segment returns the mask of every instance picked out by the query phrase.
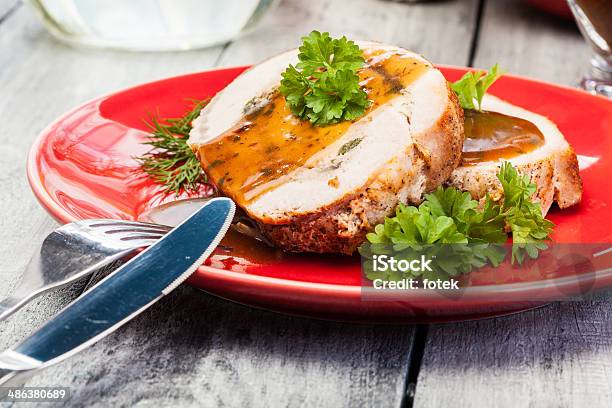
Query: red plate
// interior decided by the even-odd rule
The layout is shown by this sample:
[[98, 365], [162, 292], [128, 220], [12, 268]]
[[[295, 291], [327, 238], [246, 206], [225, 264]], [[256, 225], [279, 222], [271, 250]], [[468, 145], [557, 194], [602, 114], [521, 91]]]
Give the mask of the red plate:
[[[158, 187], [142, 174], [133, 158], [149, 150], [142, 143], [147, 135], [144, 120], [152, 113], [165, 117], [180, 117], [189, 105], [189, 99], [201, 99], [215, 94], [247, 67], [238, 67], [204, 72], [167, 79], [135, 87], [91, 101], [65, 114], [44, 130], [33, 145], [28, 158], [27, 174], [34, 193], [45, 208], [62, 223], [88, 218], [136, 219], [142, 212], [174, 198], [162, 195]], [[436, 321], [466, 319], [496, 315], [533, 307], [558, 294], [573, 294], [580, 285], [597, 280], [597, 286], [612, 285], [612, 272], [587, 273], [570, 276], [543, 276], [515, 268], [504, 271], [482, 271], [469, 275], [469, 287], [463, 290], [459, 298], [432, 291], [412, 293], [409, 299], [372, 301], [362, 300], [359, 259], [348, 257], [294, 256], [271, 262], [249, 263], [236, 259], [222, 261], [217, 257], [200, 268], [188, 282], [213, 294], [249, 305], [285, 312], [331, 319], [371, 321]], [[492, 93], [510, 102], [547, 116], [557, 123], [575, 149], [590, 165], [580, 171], [585, 186], [582, 205], [564, 211], [552, 210], [548, 217], [556, 223], [555, 240], [562, 242], [612, 242], [612, 212], [609, 207], [612, 195], [609, 182], [612, 171], [612, 101], [573, 89], [506, 74], [492, 89]], [[448, 80], [456, 80], [465, 72], [465, 68], [441, 67]]]

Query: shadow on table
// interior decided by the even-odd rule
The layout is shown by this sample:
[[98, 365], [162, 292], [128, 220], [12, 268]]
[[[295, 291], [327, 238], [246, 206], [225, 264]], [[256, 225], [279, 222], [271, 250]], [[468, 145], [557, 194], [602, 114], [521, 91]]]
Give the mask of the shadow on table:
[[375, 401], [378, 406], [398, 405], [403, 392], [414, 328], [407, 326], [373, 326], [348, 324], [304, 319], [253, 309], [216, 298], [184, 284], [131, 322], [91, 348], [35, 377], [28, 385], [69, 385], [74, 393], [71, 403], [85, 406], [103, 400], [105, 404], [133, 404], [139, 401], [181, 400], [181, 405], [202, 404], [241, 406], [265, 406], [266, 402], [284, 402], [292, 407], [308, 399], [313, 406], [325, 401], [345, 405], [349, 402]]

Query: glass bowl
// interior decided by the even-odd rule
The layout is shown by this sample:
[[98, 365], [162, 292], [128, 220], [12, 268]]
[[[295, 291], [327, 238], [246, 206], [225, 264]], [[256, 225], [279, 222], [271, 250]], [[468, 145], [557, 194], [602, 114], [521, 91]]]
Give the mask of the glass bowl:
[[165, 51], [186, 50], [211, 46], [229, 41], [253, 27], [267, 11], [278, 1], [276, 0], [114, 0], [26, 0], [36, 11], [51, 34], [63, 41], [73, 45], [140, 51]]

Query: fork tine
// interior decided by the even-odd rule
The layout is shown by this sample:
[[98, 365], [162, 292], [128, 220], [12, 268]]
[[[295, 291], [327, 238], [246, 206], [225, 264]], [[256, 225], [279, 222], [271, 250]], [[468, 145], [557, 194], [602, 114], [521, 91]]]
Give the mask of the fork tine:
[[138, 238], [148, 239], [152, 239], [156, 240], [164, 236], [166, 234], [160, 233], [151, 232], [137, 231], [121, 231], [123, 232], [112, 233], [113, 239], [125, 241], [126, 240]]
[[108, 220], [100, 219], [98, 220], [88, 220], [86, 225], [92, 228], [119, 228], [132, 227], [147, 228], [158, 229], [168, 231], [173, 227], [158, 224], [148, 223], [134, 221], [112, 220]]
[[163, 235], [170, 231], [169, 230], [142, 228], [130, 227], [132, 228], [116, 229], [112, 229], [104, 231], [105, 234], [128, 234], [133, 233], [150, 234]]
[[159, 238], [139, 237], [134, 237], [130, 238], [123, 238], [120, 240], [128, 242], [134, 246], [149, 246], [153, 244], [158, 241]]
[[94, 228], [100, 227], [106, 231], [119, 230], [153, 230], [167, 232], [171, 230], [171, 227], [160, 226], [138, 225], [96, 225]]

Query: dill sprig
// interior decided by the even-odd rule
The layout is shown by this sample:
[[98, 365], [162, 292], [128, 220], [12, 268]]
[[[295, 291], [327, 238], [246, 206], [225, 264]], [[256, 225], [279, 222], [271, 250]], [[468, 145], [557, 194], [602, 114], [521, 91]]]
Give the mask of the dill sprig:
[[193, 106], [182, 118], [160, 119], [153, 116], [147, 124], [151, 130], [151, 134], [146, 144], [152, 146], [152, 150], [137, 159], [140, 163], [143, 170], [158, 183], [162, 184], [165, 192], [178, 194], [182, 191], [191, 192], [196, 192], [202, 183], [207, 181], [206, 175], [201, 169], [199, 161], [187, 143], [193, 120], [198, 116], [201, 110], [210, 100], [194, 101]]

